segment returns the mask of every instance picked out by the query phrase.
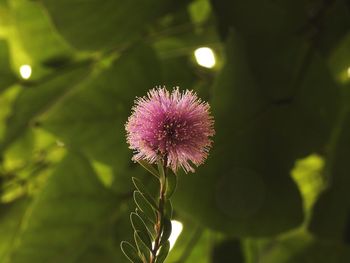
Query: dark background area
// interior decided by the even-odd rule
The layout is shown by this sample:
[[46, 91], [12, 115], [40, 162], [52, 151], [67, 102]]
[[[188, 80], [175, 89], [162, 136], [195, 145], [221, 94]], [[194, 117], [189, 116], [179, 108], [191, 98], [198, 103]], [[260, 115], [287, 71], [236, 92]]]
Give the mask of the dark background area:
[[[154, 182], [150, 175], [131, 161], [132, 152], [126, 144], [124, 126], [136, 96], [144, 96], [148, 90], [158, 85], [195, 90], [199, 96], [210, 103], [215, 120], [216, 135], [209, 159], [192, 174], [180, 174], [177, 191], [174, 196], [175, 219], [183, 224], [183, 230], [166, 262], [189, 263], [346, 263], [350, 261], [350, 3], [345, 0], [141, 0], [0, 0], [0, 263], [66, 263], [85, 262], [120, 263], [126, 261], [119, 247], [120, 241], [133, 237], [128, 215], [134, 209], [131, 176], [138, 177], [151, 188]], [[194, 53], [199, 47], [208, 47], [214, 52], [216, 64], [211, 67], [202, 67]]]

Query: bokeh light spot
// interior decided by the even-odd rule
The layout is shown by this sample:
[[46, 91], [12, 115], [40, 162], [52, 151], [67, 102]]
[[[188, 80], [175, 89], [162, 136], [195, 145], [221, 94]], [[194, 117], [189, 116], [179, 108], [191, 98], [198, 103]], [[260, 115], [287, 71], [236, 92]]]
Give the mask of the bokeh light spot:
[[215, 66], [216, 62], [215, 55], [212, 49], [207, 47], [202, 47], [195, 50], [194, 53], [197, 63], [201, 66], [207, 68], [212, 68]]
[[171, 235], [169, 239], [170, 245], [170, 250], [172, 249], [176, 242], [176, 241], [180, 235], [183, 229], [183, 224], [181, 222], [174, 220], [171, 221], [172, 225], [172, 231]]
[[30, 78], [32, 73], [32, 69], [30, 65], [22, 65], [20, 68], [20, 74], [23, 79], [28, 79]]

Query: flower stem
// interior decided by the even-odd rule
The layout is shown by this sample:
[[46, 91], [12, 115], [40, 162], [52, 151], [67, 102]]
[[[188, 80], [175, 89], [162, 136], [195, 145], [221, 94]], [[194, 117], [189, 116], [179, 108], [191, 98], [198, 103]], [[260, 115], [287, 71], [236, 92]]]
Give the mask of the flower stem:
[[164, 208], [166, 200], [165, 193], [166, 193], [167, 181], [167, 173], [166, 162], [166, 158], [164, 158], [161, 163], [161, 164], [158, 165], [160, 178], [159, 176], [160, 187], [159, 198], [157, 216], [157, 221], [155, 226], [156, 234], [156, 238], [154, 244], [154, 246], [151, 252], [150, 263], [155, 263], [159, 249], [160, 249], [160, 243], [163, 230], [163, 226]]

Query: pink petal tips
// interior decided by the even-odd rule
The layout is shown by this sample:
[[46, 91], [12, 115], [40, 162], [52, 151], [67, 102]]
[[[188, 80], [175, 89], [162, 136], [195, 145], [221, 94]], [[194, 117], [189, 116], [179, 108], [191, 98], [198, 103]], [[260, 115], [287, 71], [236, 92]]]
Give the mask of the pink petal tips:
[[136, 98], [135, 105], [132, 110], [132, 114], [125, 125], [127, 133], [127, 141], [134, 152], [133, 160], [136, 161], [143, 159], [151, 163], [155, 162], [160, 158], [166, 161], [166, 165], [175, 171], [182, 167], [186, 173], [187, 171], [195, 172], [191, 164], [198, 166], [203, 163], [207, 156], [212, 144], [211, 137], [215, 134], [213, 117], [210, 114], [210, 108], [209, 104], [200, 100], [195, 92], [187, 90], [181, 93], [178, 88], [174, 88], [171, 93], [165, 88], [158, 87], [149, 91], [146, 97]]

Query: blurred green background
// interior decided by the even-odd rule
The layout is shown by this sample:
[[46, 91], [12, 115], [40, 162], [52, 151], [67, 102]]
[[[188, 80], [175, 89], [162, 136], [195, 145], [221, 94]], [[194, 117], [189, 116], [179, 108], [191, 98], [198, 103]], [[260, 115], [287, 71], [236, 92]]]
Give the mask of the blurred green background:
[[133, 209], [131, 176], [136, 176], [152, 188], [153, 178], [130, 160], [132, 153], [126, 144], [124, 126], [136, 96], [142, 96], [155, 85], [179, 86], [183, 89], [193, 89], [212, 106], [216, 131], [215, 142], [208, 161], [193, 174], [180, 174], [178, 188], [173, 200], [175, 219], [184, 227], [166, 262], [171, 263], [350, 263], [350, 2], [345, 0], [103, 0], [0, 0], [0, 263], [122, 263], [126, 261], [119, 248], [120, 241], [133, 238], [128, 215]]

